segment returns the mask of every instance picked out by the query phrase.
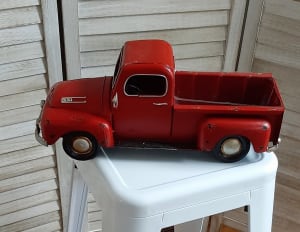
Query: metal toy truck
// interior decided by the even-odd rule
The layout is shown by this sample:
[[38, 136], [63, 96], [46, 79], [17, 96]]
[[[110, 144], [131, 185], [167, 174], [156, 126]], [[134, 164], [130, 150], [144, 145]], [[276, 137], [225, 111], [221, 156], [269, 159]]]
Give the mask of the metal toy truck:
[[42, 102], [42, 110], [36, 125], [36, 138], [41, 144], [48, 145], [54, 144], [59, 138], [63, 137], [63, 147], [66, 153], [74, 159], [85, 160], [93, 158], [99, 146], [106, 147], [113, 147], [127, 141], [136, 142], [157, 142], [181, 148], [197, 149], [201, 151], [211, 151], [216, 157], [224, 162], [234, 162], [242, 159], [247, 155], [251, 144], [256, 152], [264, 152], [277, 147], [284, 110], [283, 102], [276, 83], [271, 74], [249, 73], [200, 72], [180, 71], [175, 70], [172, 47], [164, 40], [138, 40], [126, 42], [120, 53], [113, 76], [82, 79], [59, 82], [52, 87], [46, 100]]

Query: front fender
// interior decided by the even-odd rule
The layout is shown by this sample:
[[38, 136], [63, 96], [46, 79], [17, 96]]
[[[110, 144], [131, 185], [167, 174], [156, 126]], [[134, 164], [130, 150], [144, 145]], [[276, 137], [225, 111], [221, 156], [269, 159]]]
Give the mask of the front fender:
[[271, 126], [269, 122], [265, 120], [261, 119], [241, 118], [243, 119], [233, 118], [211, 118], [202, 123], [200, 127], [200, 131], [198, 141], [198, 146], [200, 150], [209, 151], [213, 150], [218, 142], [223, 138], [229, 136], [242, 136], [248, 139], [252, 144], [256, 152], [263, 152], [267, 150], [271, 132]]
[[110, 147], [114, 146], [113, 131], [111, 126], [109, 122], [104, 119], [88, 113], [69, 110], [53, 108], [46, 111], [48, 111], [44, 118], [44, 123], [42, 123], [42, 131], [43, 137], [47, 142], [48, 144], [52, 144], [56, 142], [58, 138], [62, 137], [68, 133], [81, 131], [86, 132], [94, 136], [100, 145], [106, 147]]
[[102, 121], [98, 121], [98, 123], [97, 123], [99, 127], [99, 133], [97, 137], [96, 138], [100, 145], [102, 145], [104, 147], [113, 147], [114, 145], [113, 131], [109, 123], [104, 120], [100, 120]]

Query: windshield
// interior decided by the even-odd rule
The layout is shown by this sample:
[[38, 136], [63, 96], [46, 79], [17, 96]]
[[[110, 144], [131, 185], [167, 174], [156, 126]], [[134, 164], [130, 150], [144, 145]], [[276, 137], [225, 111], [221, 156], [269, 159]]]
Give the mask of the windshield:
[[122, 53], [123, 49], [122, 49], [119, 55], [115, 68], [113, 78], [112, 87], [113, 89], [116, 82], [119, 72], [121, 63], [122, 55]]

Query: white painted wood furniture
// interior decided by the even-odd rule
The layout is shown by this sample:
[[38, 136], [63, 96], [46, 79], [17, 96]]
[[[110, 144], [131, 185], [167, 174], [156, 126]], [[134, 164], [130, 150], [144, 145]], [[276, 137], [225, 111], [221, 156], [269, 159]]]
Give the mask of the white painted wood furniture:
[[[99, 154], [95, 159], [88, 161], [75, 161], [80, 174], [97, 201], [103, 207], [103, 232], [121, 232], [125, 231], [136, 232], [158, 232], [163, 228], [174, 225], [185, 223], [187, 224], [178, 226], [176, 231], [184, 231], [184, 226], [191, 232], [199, 232], [202, 224], [195, 221], [207, 216], [244, 206], [249, 206], [249, 232], [271, 232], [274, 192], [276, 175], [278, 163], [274, 153], [268, 153], [256, 154], [251, 150], [245, 159], [239, 162], [227, 164], [216, 161], [211, 154], [192, 151], [184, 151], [152, 149], [117, 148], [115, 149], [107, 149]], [[86, 202], [86, 185], [80, 183], [73, 186], [73, 194], [77, 195], [77, 199], [73, 199], [71, 205], [72, 216], [69, 227], [76, 231], [82, 231], [81, 223], [85, 206], [81, 203]], [[186, 223], [191, 221], [193, 225]]]

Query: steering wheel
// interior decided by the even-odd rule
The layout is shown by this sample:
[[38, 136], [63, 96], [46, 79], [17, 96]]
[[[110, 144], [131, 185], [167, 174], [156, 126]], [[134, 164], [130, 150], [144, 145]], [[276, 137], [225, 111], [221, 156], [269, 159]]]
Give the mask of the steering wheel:
[[138, 95], [142, 93], [141, 89], [135, 85], [131, 84], [128, 84], [126, 88], [126, 93], [130, 95]]

